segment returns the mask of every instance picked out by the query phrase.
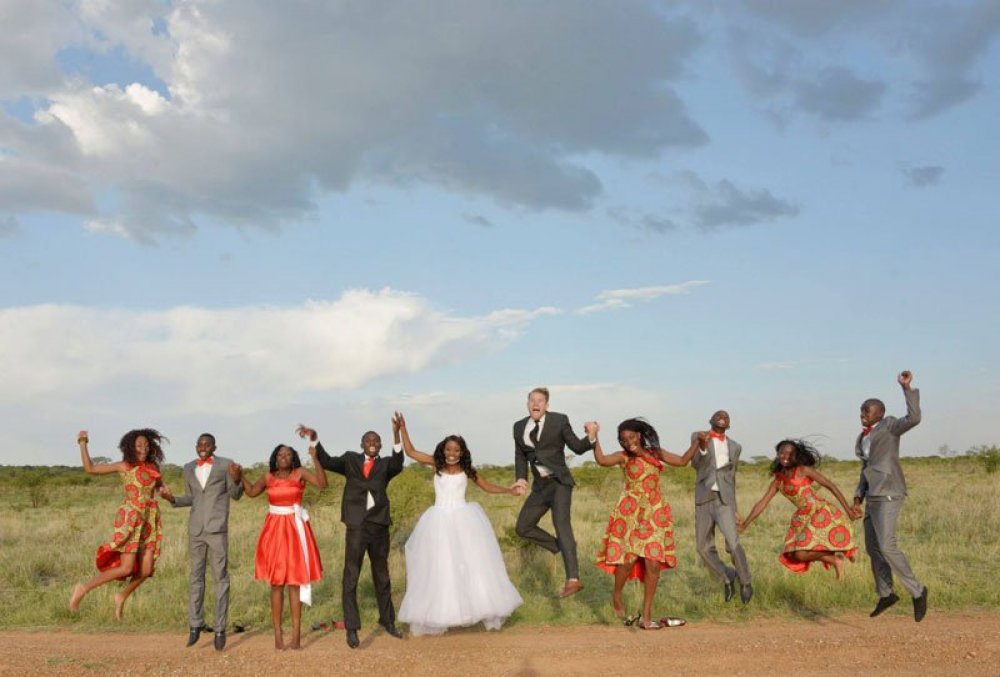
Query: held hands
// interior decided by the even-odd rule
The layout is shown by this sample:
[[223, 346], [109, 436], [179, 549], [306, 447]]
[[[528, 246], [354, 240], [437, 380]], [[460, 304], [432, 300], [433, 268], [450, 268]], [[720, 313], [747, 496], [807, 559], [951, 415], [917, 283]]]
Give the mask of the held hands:
[[597, 436], [600, 429], [599, 423], [595, 421], [589, 421], [584, 423], [584, 430], [587, 435], [589, 439], [596, 439]]
[[401, 432], [402, 430], [406, 428], [406, 424], [405, 419], [402, 413], [396, 410], [392, 418], [392, 427], [394, 436]]
[[310, 441], [315, 441], [317, 438], [317, 434], [315, 430], [306, 426], [302, 424], [299, 424], [296, 429], [297, 434], [302, 438], [307, 439]]
[[898, 375], [897, 380], [898, 382], [904, 390], [910, 390], [913, 374], [908, 370], [904, 370]]
[[174, 503], [175, 498], [172, 492], [169, 487], [165, 485], [161, 485], [159, 488], [159, 493], [163, 499], [171, 503]]
[[708, 431], [700, 431], [696, 433], [696, 437], [699, 449], [703, 450], [707, 448], [707, 444], [709, 439], [709, 435]]
[[848, 515], [852, 521], [860, 519], [863, 516], [861, 508], [855, 503], [848, 511]]
[[234, 483], [238, 484], [242, 482], [242, 468], [239, 464], [235, 463], [231, 463], [228, 468], [228, 472]]

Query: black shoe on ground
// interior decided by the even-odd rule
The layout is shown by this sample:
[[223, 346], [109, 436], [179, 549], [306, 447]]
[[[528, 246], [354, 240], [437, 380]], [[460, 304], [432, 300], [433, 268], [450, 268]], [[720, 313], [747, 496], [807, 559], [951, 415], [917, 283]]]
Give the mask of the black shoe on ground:
[[192, 627], [190, 630], [186, 646], [190, 647], [194, 645], [199, 641], [200, 635], [202, 631], [202, 626], [196, 627], [198, 628]]
[[742, 603], [745, 604], [749, 603], [753, 595], [753, 590], [752, 585], [748, 583], [748, 584], [741, 585], [740, 596]]
[[869, 616], [873, 618], [879, 615], [899, 601], [899, 597], [894, 593], [890, 593], [888, 596], [879, 598], [876, 606]]
[[731, 602], [734, 596], [735, 592], [735, 580], [730, 580], [732, 581], [727, 581], [724, 585], [724, 601], [727, 603]]
[[396, 627], [394, 623], [384, 624], [383, 627], [387, 634], [399, 639], [403, 638], [401, 631]]
[[927, 610], [927, 604], [928, 590], [926, 586], [925, 586], [920, 596], [913, 598], [914, 618], [915, 622], [920, 622], [926, 614]]
[[217, 651], [221, 651], [225, 648], [226, 644], [226, 633], [223, 629], [223, 631], [215, 633], [214, 640], [214, 647]]
[[346, 641], [349, 648], [353, 649], [357, 648], [360, 644], [358, 633], [356, 629], [347, 629], [346, 632]]

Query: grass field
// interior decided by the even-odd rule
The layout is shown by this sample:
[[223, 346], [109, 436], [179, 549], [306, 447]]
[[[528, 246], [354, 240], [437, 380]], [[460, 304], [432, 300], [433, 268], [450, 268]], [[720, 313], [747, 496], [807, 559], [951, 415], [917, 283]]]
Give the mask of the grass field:
[[[122, 494], [117, 476], [88, 477], [80, 469], [2, 467], [0, 479], [0, 629], [68, 627], [90, 630], [122, 627], [112, 616], [113, 583], [88, 595], [78, 616], [68, 613], [67, 602], [73, 584], [94, 575], [94, 550], [112, 535], [111, 520]], [[1000, 540], [1000, 473], [987, 473], [981, 459], [969, 456], [952, 458], [908, 458], [903, 461], [910, 494], [899, 525], [899, 541], [919, 578], [930, 588], [931, 609], [1000, 611], [1000, 586], [996, 585]], [[761, 616], [812, 617], [868, 610], [876, 599], [866, 554], [849, 567], [841, 584], [817, 564], [804, 576], [790, 573], [776, 561], [793, 507], [779, 495], [743, 538], [754, 577], [755, 597], [749, 606], [722, 603], [721, 587], [700, 563], [693, 546], [693, 469], [667, 469], [665, 493], [673, 508], [679, 568], [662, 576], [654, 612], [698, 619], [748, 619]], [[578, 486], [574, 494], [573, 516], [585, 591], [565, 601], [554, 597], [564, 580], [561, 559], [520, 541], [513, 529], [522, 498], [489, 495], [470, 485], [468, 498], [482, 504], [493, 522], [512, 580], [526, 601], [508, 622], [514, 625], [615, 623], [610, 606], [611, 577], [592, 566], [609, 513], [623, 485], [620, 469], [603, 469], [591, 463], [574, 470]], [[126, 627], [182, 631], [186, 626], [187, 576], [186, 509], [172, 509], [164, 503], [164, 542], [155, 577], [142, 586], [126, 607]], [[267, 585], [253, 579], [253, 553], [266, 508], [266, 496], [234, 503], [230, 526], [231, 622], [256, 628], [270, 625]], [[327, 473], [332, 485], [322, 493], [309, 489], [306, 499], [325, 568], [324, 580], [313, 589], [314, 606], [303, 611], [304, 624], [341, 617], [340, 590], [344, 529], [338, 518], [343, 478]], [[431, 475], [428, 469], [410, 465], [389, 487], [393, 511], [391, 571], [397, 607], [405, 591], [403, 545], [421, 513], [434, 501]], [[770, 482], [765, 463], [743, 464], [738, 472], [738, 499], [745, 515]], [[859, 463], [829, 460], [820, 467], [849, 497], [858, 479]], [[367, 570], [358, 591], [365, 626], [376, 621], [373, 586]], [[513, 468], [490, 468], [483, 471], [493, 483], [510, 484]], [[178, 466], [167, 466], [164, 479], [178, 493], [183, 489]], [[625, 591], [628, 607], [638, 607], [638, 589], [632, 584]], [[212, 585], [209, 577], [205, 619], [212, 619]], [[260, 476], [261, 467], [246, 470], [251, 477]], [[891, 613], [909, 613], [908, 602]], [[854, 531], [862, 545], [859, 521]]]

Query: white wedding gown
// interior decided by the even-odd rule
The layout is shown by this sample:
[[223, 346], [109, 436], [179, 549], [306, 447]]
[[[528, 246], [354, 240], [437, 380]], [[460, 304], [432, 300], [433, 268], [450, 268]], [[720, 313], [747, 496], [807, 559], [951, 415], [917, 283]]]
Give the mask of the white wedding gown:
[[523, 600], [509, 579], [499, 546], [491, 524], [479, 503], [466, 503], [467, 476], [463, 473], [453, 474], [434, 474], [435, 502], [419, 519], [405, 546], [407, 588], [398, 615], [399, 620], [408, 623], [412, 635], [440, 634], [454, 626], [469, 626], [482, 621], [487, 629], [495, 631]]

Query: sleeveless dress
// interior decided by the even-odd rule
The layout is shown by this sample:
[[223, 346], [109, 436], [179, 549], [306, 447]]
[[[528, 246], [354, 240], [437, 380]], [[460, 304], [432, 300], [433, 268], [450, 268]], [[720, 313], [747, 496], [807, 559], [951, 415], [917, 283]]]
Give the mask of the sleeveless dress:
[[674, 545], [671, 508], [660, 492], [659, 476], [664, 465], [653, 457], [654, 450], [647, 449], [644, 456], [629, 456], [623, 467], [625, 486], [610, 517], [595, 565], [612, 575], [618, 565], [632, 565], [627, 579], [643, 579], [646, 565], [654, 562], [662, 569], [675, 568], [677, 563], [674, 553]]
[[[797, 574], [807, 571], [811, 562], [800, 562], [791, 558], [790, 553], [798, 550], [840, 552], [852, 558], [857, 550], [850, 520], [839, 507], [816, 495], [812, 488], [813, 480], [804, 476], [800, 478], [797, 466], [789, 476], [782, 472], [775, 473], [775, 478], [779, 481], [781, 493], [798, 508], [792, 516], [783, 551], [779, 557], [780, 563]], [[825, 569], [831, 566], [823, 563]]]
[[279, 479], [268, 473], [266, 481], [269, 510], [258, 540], [255, 557], [255, 579], [267, 581], [270, 585], [307, 585], [322, 578], [322, 564], [307, 514], [301, 505], [305, 487], [297, 472], [291, 478]]
[[468, 480], [464, 472], [455, 474], [435, 474], [433, 479], [435, 491], [435, 504], [426, 510], [418, 521], [405, 546], [407, 588], [398, 615], [399, 619], [409, 624], [412, 635], [442, 634], [451, 626], [467, 626], [482, 622], [488, 630], [496, 630], [523, 601], [511, 582], [492, 525], [479, 503], [467, 503], [465, 497]]
[[[122, 554], [138, 554], [143, 547], [153, 547], [154, 564], [160, 555], [162, 538], [162, 523], [158, 504], [154, 497], [162, 475], [153, 464], [140, 463], [120, 473], [124, 491], [124, 499], [115, 516], [112, 540], [98, 548], [96, 556], [96, 567], [102, 571], [117, 567], [120, 563]], [[137, 557], [132, 571], [118, 580], [123, 580], [138, 573], [141, 565], [141, 558]]]

